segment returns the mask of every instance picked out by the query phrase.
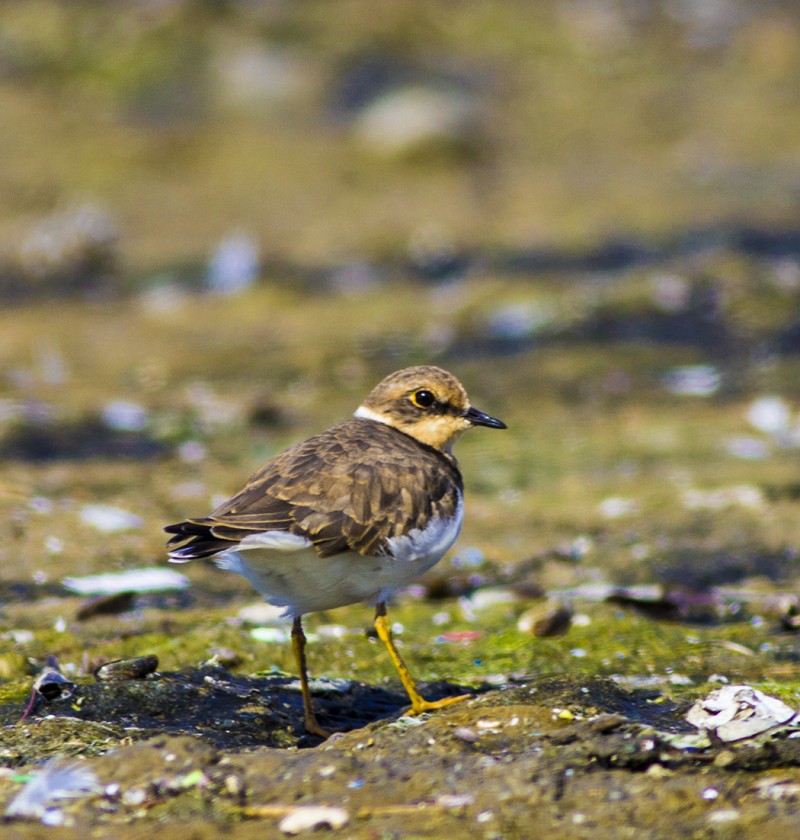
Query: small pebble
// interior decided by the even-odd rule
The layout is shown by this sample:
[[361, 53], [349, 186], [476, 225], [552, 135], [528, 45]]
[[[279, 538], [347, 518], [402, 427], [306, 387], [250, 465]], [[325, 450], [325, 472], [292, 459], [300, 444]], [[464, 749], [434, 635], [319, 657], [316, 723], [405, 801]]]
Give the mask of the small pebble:
[[469, 727], [465, 726], [459, 726], [453, 730], [453, 736], [462, 741], [469, 743], [476, 743], [479, 739], [479, 734]]
[[518, 631], [540, 637], [548, 637], [563, 634], [569, 629], [572, 617], [572, 609], [568, 604], [558, 598], [552, 598], [532, 607], [520, 616], [517, 623]]

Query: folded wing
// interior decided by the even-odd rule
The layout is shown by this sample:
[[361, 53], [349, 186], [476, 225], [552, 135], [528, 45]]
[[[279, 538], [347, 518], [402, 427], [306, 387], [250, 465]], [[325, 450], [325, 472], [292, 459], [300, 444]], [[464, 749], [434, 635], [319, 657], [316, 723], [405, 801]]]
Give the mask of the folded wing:
[[[450, 519], [455, 512], [462, 483], [455, 460], [386, 425], [363, 419], [353, 419], [307, 440], [276, 456], [248, 481], [245, 487], [206, 517], [186, 520], [164, 528], [172, 536], [167, 545], [171, 560], [178, 562], [210, 557], [238, 546], [243, 550], [262, 542], [256, 535], [267, 534], [270, 541], [278, 540], [278, 551], [313, 545], [320, 558], [353, 551], [368, 556], [389, 552], [388, 541], [415, 528], [424, 528], [433, 518]], [[287, 534], [287, 540], [281, 542], [278, 531]]]

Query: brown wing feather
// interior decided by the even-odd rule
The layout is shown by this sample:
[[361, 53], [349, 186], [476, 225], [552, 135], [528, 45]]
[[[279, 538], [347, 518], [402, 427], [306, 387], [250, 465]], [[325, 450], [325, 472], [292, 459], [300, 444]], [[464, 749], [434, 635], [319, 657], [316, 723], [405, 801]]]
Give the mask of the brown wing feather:
[[389, 539], [425, 525], [434, 517], [449, 518], [455, 511], [462, 482], [455, 460], [388, 426], [368, 420], [353, 419], [294, 446], [272, 459], [248, 481], [244, 488], [204, 518], [191, 519], [164, 529], [174, 535], [168, 543], [172, 559], [181, 560], [207, 557], [231, 547], [249, 535], [272, 530], [284, 531], [310, 539], [321, 557], [352, 551], [367, 555], [383, 552]]

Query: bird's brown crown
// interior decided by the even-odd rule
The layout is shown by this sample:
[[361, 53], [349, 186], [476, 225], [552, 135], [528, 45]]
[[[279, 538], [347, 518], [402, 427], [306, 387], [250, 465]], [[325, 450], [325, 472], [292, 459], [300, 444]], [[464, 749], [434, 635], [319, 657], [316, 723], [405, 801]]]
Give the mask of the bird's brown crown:
[[378, 421], [393, 427], [438, 450], [448, 451], [459, 435], [473, 424], [467, 415], [470, 405], [465, 389], [452, 374], [436, 366], [414, 366], [392, 373], [380, 382], [366, 398], [356, 412], [356, 416]]

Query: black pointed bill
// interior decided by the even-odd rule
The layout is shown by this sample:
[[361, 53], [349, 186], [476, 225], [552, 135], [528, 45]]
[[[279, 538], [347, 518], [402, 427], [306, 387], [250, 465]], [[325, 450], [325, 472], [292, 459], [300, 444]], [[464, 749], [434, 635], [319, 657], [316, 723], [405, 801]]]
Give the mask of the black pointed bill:
[[507, 427], [505, 423], [498, 419], [490, 416], [473, 407], [469, 407], [463, 416], [474, 426], [481, 426], [498, 429], [506, 429]]

